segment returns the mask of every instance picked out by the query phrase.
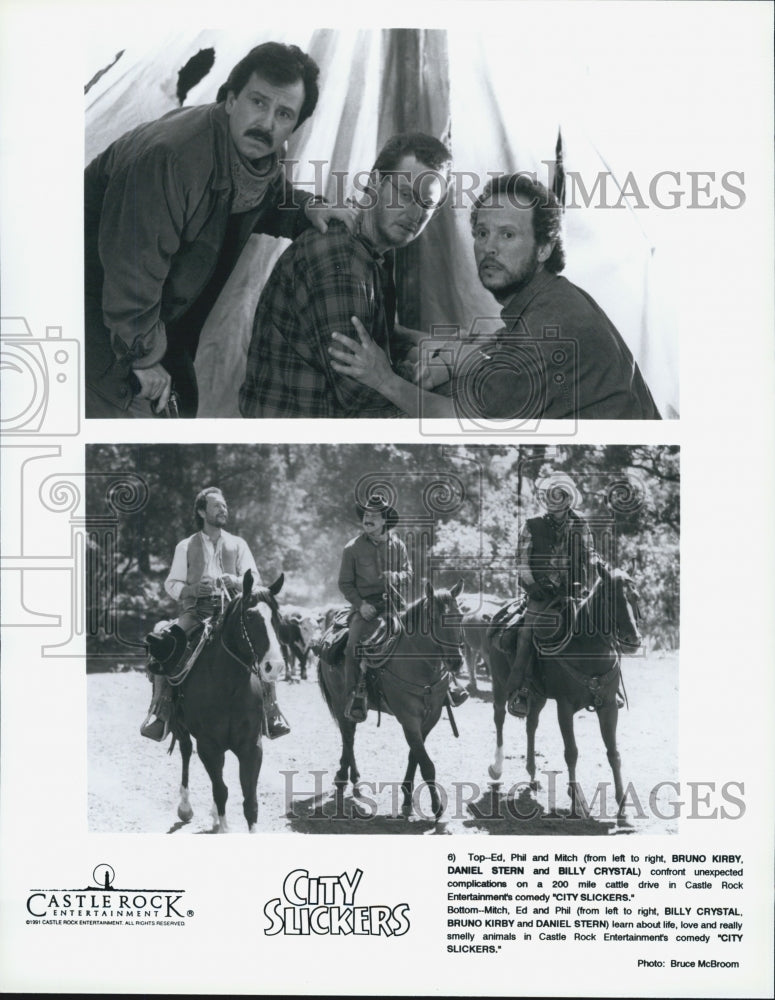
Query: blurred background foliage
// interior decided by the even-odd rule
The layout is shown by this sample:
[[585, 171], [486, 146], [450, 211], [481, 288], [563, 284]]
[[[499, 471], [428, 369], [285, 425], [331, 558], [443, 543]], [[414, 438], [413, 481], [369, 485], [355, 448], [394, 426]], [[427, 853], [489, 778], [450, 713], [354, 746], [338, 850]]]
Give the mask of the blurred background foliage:
[[246, 538], [266, 584], [285, 573], [282, 602], [312, 609], [344, 603], [336, 585], [342, 548], [359, 530], [355, 502], [377, 487], [389, 494], [401, 517], [397, 530], [409, 547], [418, 587], [427, 579], [442, 587], [464, 577], [468, 604], [475, 603], [478, 592], [506, 599], [517, 594], [515, 543], [524, 520], [541, 512], [533, 486], [538, 475], [559, 469], [573, 476], [582, 498], [577, 510], [588, 518], [600, 552], [613, 564], [629, 570], [640, 589], [644, 633], [650, 649], [673, 650], [679, 645], [679, 448], [670, 446], [370, 444], [138, 445], [87, 445], [87, 640], [90, 657], [121, 659], [141, 656], [143, 635], [160, 619], [174, 617], [176, 610], [163, 588], [176, 543], [194, 532], [193, 500], [204, 486], [219, 485], [231, 509], [228, 530]]

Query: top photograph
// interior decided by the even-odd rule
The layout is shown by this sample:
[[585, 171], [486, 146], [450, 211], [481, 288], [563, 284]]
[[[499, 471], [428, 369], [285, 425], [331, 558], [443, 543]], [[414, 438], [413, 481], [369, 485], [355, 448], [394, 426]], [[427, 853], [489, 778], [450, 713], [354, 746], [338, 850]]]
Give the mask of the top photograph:
[[[571, 433], [579, 421], [678, 419], [678, 330], [654, 215], [698, 194], [680, 190], [681, 174], [657, 178], [632, 159], [632, 121], [623, 124], [623, 143], [595, 98], [612, 84], [566, 37], [529, 47], [491, 21], [449, 29], [191, 31], [117, 48], [112, 39], [92, 40], [85, 75], [84, 261], [86, 418], [446, 418], [471, 431], [528, 432], [551, 420], [559, 433]], [[734, 198], [731, 184], [718, 194]]]

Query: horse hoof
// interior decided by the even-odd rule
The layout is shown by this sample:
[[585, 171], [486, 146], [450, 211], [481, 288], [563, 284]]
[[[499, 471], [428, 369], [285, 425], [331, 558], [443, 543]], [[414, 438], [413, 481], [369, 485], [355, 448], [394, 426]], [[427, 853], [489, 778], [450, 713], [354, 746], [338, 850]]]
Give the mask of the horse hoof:
[[437, 820], [434, 827], [433, 832], [434, 835], [451, 835], [448, 826], [448, 822], [445, 818], [444, 820]]
[[536, 780], [531, 780], [529, 784], [530, 790], [534, 792], [540, 790], [541, 786], [540, 782]]
[[617, 817], [617, 827], [625, 829], [634, 829], [634, 823], [626, 816], [622, 815]]
[[193, 817], [193, 810], [190, 806], [186, 808], [182, 807], [178, 807], [177, 814], [180, 820], [184, 823], [189, 823]]

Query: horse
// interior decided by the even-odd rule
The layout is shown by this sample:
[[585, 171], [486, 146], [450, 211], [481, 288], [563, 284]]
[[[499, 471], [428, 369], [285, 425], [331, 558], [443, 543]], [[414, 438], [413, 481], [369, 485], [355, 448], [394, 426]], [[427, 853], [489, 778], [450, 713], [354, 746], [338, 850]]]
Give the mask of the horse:
[[469, 674], [468, 691], [476, 696], [479, 692], [477, 673], [481, 669], [489, 675], [489, 669], [487, 661], [487, 634], [494, 615], [507, 603], [482, 594], [474, 607], [463, 608], [462, 624], [464, 644], [464, 655]]
[[264, 728], [263, 681], [275, 680], [283, 669], [284, 661], [278, 636], [279, 618], [276, 597], [284, 582], [283, 573], [271, 586], [253, 589], [253, 573], [249, 570], [244, 574], [241, 594], [232, 598], [188, 674], [180, 681], [171, 728], [180, 747], [182, 770], [178, 817], [188, 823], [193, 816], [188, 789], [192, 736], [196, 739], [198, 754], [212, 782], [214, 832], [228, 833], [225, 811], [228, 789], [222, 778], [225, 754], [228, 749], [238, 758], [244, 813], [250, 834], [256, 832], [258, 813], [257, 785], [262, 761], [262, 735]]
[[[447, 698], [451, 672], [457, 674], [463, 665], [461, 615], [457, 600], [464, 584], [461, 580], [450, 589], [434, 589], [430, 583], [426, 583], [425, 595], [414, 602], [398, 616], [398, 630], [388, 641], [387, 651], [377, 656], [367, 653], [376, 676], [375, 690], [369, 692], [380, 708], [395, 716], [402, 728], [409, 747], [408, 763], [401, 787], [402, 795], [401, 815], [408, 820], [412, 814], [414, 777], [418, 766], [429, 791], [432, 811], [438, 833], [444, 830], [443, 814], [445, 808], [435, 783], [435, 766], [425, 747], [425, 740], [438, 721]], [[318, 672], [319, 684], [324, 699], [341, 733], [342, 751], [334, 782], [338, 812], [342, 807], [348, 780], [352, 783], [353, 799], [361, 797], [358, 785], [360, 777], [354, 753], [355, 723], [345, 717], [345, 707], [350, 692], [346, 689], [343, 661], [333, 666], [321, 657]]]
[[[528, 698], [526, 767], [530, 778], [530, 788], [536, 790], [535, 737], [540, 713], [548, 699], [555, 700], [567, 767], [572, 816], [586, 816], [584, 800], [576, 780], [578, 752], [574, 734], [574, 714], [584, 708], [596, 711], [602, 738], [613, 775], [618, 825], [627, 826], [620, 757], [616, 740], [618, 714], [621, 652], [635, 652], [640, 645], [638, 595], [631, 577], [622, 570], [610, 570], [601, 564], [598, 577], [586, 598], [566, 601], [558, 607], [558, 627], [553, 636], [536, 636], [537, 660], [533, 670], [534, 684]], [[492, 677], [496, 743], [495, 758], [487, 771], [495, 784], [501, 780], [503, 762], [503, 726], [507, 699], [512, 692], [507, 689], [513, 653], [507, 654], [489, 638], [488, 655]]]

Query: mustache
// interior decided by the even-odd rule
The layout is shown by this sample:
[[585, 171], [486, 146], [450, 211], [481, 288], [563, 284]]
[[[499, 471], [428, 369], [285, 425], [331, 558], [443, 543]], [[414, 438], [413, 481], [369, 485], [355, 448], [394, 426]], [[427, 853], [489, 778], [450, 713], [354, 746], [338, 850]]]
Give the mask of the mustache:
[[246, 130], [244, 134], [249, 137], [257, 139], [267, 145], [272, 145], [272, 136], [267, 132], [257, 127], [253, 127]]

